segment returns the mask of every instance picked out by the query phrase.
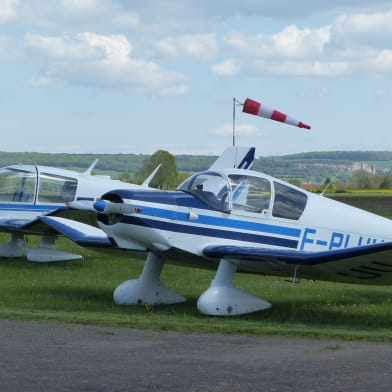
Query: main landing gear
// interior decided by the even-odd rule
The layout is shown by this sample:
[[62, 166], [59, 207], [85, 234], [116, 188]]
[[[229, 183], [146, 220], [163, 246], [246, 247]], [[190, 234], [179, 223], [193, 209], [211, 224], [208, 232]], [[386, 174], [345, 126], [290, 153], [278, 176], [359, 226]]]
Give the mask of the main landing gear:
[[[271, 304], [263, 300], [233, 286], [232, 281], [236, 271], [236, 265], [224, 259], [221, 259], [215, 278], [211, 282], [210, 287], [202, 294], [198, 301], [197, 306], [200, 313], [208, 315], [219, 316], [234, 316], [257, 311], [269, 308]], [[160, 276], [163, 267], [164, 261], [161, 257], [151, 251], [148, 256], [142, 273], [138, 279], [127, 281], [118, 286], [114, 292], [114, 300], [117, 305], [155, 305], [172, 304], [184, 302], [185, 298], [172, 291], [161, 283]]]
[[40, 262], [50, 262], [72, 260], [79, 259], [83, 256], [66, 252], [60, 251], [55, 248], [55, 242], [58, 236], [42, 236], [39, 247], [33, 248], [26, 244], [24, 235], [20, 233], [12, 233], [9, 243], [0, 244], [0, 257], [13, 258], [26, 257], [29, 261]]
[[160, 275], [165, 261], [156, 254], [149, 251], [143, 271], [139, 278], [134, 280], [130, 280], [123, 283], [116, 288], [113, 294], [115, 303], [119, 305], [164, 305], [185, 302], [186, 299], [163, 285], [160, 280]]
[[221, 316], [232, 316], [244, 314], [266, 309], [272, 306], [270, 303], [233, 286], [232, 282], [236, 271], [236, 265], [231, 263], [225, 259], [221, 259], [215, 278], [211, 282], [210, 286], [200, 297], [197, 304], [197, 307], [200, 313], [208, 315]]

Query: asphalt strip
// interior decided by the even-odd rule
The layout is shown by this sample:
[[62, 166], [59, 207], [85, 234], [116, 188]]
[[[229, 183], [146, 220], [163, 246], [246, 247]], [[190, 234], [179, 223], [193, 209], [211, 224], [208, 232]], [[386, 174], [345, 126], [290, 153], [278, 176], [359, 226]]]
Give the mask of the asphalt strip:
[[264, 337], [229, 336], [209, 334], [190, 334], [112, 327], [72, 325], [55, 323], [0, 320], [0, 392], [85, 391], [104, 392], [127, 391], [203, 392], [316, 391], [336, 391], [375, 392], [392, 390], [392, 344]]

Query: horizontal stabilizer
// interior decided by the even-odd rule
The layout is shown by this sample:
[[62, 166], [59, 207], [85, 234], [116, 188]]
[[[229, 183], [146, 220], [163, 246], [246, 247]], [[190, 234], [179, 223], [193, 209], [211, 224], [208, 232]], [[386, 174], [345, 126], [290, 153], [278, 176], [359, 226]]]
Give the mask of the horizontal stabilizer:
[[38, 218], [57, 231], [78, 244], [82, 246], [91, 247], [110, 247], [112, 246], [111, 242], [105, 233], [101, 230], [95, 227], [83, 223], [60, 217], [55, 217], [43, 216]]

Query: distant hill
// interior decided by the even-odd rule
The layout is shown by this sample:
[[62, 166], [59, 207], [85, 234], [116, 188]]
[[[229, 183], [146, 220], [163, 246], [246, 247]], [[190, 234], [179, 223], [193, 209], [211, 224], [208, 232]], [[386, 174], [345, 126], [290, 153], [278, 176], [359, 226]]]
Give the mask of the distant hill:
[[390, 173], [392, 170], [392, 152], [388, 151], [333, 151], [331, 152], [314, 152], [267, 157], [262, 157], [258, 158], [254, 165], [254, 170], [261, 171], [276, 177], [284, 179], [298, 178], [302, 181], [321, 183], [328, 177], [335, 177], [341, 180], [346, 180], [350, 175], [352, 170], [358, 169], [364, 167], [371, 169], [378, 173]]
[[[0, 152], [0, 167], [17, 164], [28, 164], [50, 166], [62, 168], [70, 168], [82, 171], [90, 166], [95, 159], [99, 159], [96, 169], [99, 171], [115, 171], [121, 173], [125, 172], [134, 173], [141, 169], [144, 161], [150, 157], [150, 155], [136, 154], [76, 154], [58, 153], [54, 154], [48, 153], [22, 152]], [[210, 166], [217, 156], [204, 156], [176, 155], [177, 166], [180, 171], [186, 171], [195, 172], [204, 170]]]
[[[339, 179], [345, 180], [349, 175], [355, 162], [374, 166], [377, 172], [392, 169], [392, 151], [332, 151], [330, 152], [312, 152], [279, 156], [259, 157], [254, 164], [254, 169], [279, 178], [286, 179], [296, 178], [303, 181], [316, 182], [323, 182], [326, 177], [334, 177], [337, 173]], [[123, 172], [135, 173], [142, 167], [143, 163], [151, 155], [135, 154], [74, 154], [60, 153], [56, 154], [27, 152], [0, 152], [0, 167], [15, 164], [32, 164], [68, 168], [81, 171], [89, 167], [96, 158], [100, 159], [96, 167], [98, 172], [108, 172], [117, 178]], [[198, 172], [208, 168], [218, 156], [196, 155], [177, 155], [176, 158], [178, 170], [184, 172]]]

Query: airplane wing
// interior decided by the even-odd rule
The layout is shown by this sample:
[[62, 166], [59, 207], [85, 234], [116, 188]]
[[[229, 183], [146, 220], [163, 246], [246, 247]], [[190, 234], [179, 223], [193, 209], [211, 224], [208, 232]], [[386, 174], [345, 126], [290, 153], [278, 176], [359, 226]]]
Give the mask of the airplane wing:
[[[23, 231], [27, 230], [33, 234], [37, 232], [35, 225], [39, 224], [40, 222], [37, 217], [38, 214], [49, 215], [53, 213], [59, 214], [63, 213], [67, 214], [68, 207], [64, 205], [57, 208], [49, 208], [46, 206], [34, 206], [34, 209], [29, 209], [24, 205], [20, 206], [16, 205], [4, 210], [7, 213], [0, 217], [0, 231], [9, 232]], [[45, 232], [44, 227], [40, 227], [37, 234], [41, 234], [41, 229]]]
[[[55, 234], [58, 232], [43, 222], [39, 217], [35, 216], [34, 218], [22, 219], [23, 218], [5, 219], [0, 219], [0, 231], [9, 232], [24, 232], [30, 234]], [[82, 222], [97, 227], [95, 216], [97, 211], [85, 210], [77, 210], [66, 207], [60, 207], [57, 209], [53, 210], [42, 216], [57, 216]]]
[[66, 218], [45, 216], [42, 216], [38, 219], [51, 227], [58, 232], [69, 238], [81, 246], [99, 248], [111, 247], [112, 243], [104, 232], [98, 228], [84, 223], [72, 220]]
[[303, 252], [291, 250], [268, 249], [264, 248], [212, 245], [205, 248], [203, 252], [205, 256], [213, 258], [226, 259], [234, 262], [239, 270], [282, 276], [291, 276], [295, 278], [302, 278], [350, 283], [375, 284], [385, 285], [392, 284], [392, 242], [386, 242], [359, 247], [318, 252]]

